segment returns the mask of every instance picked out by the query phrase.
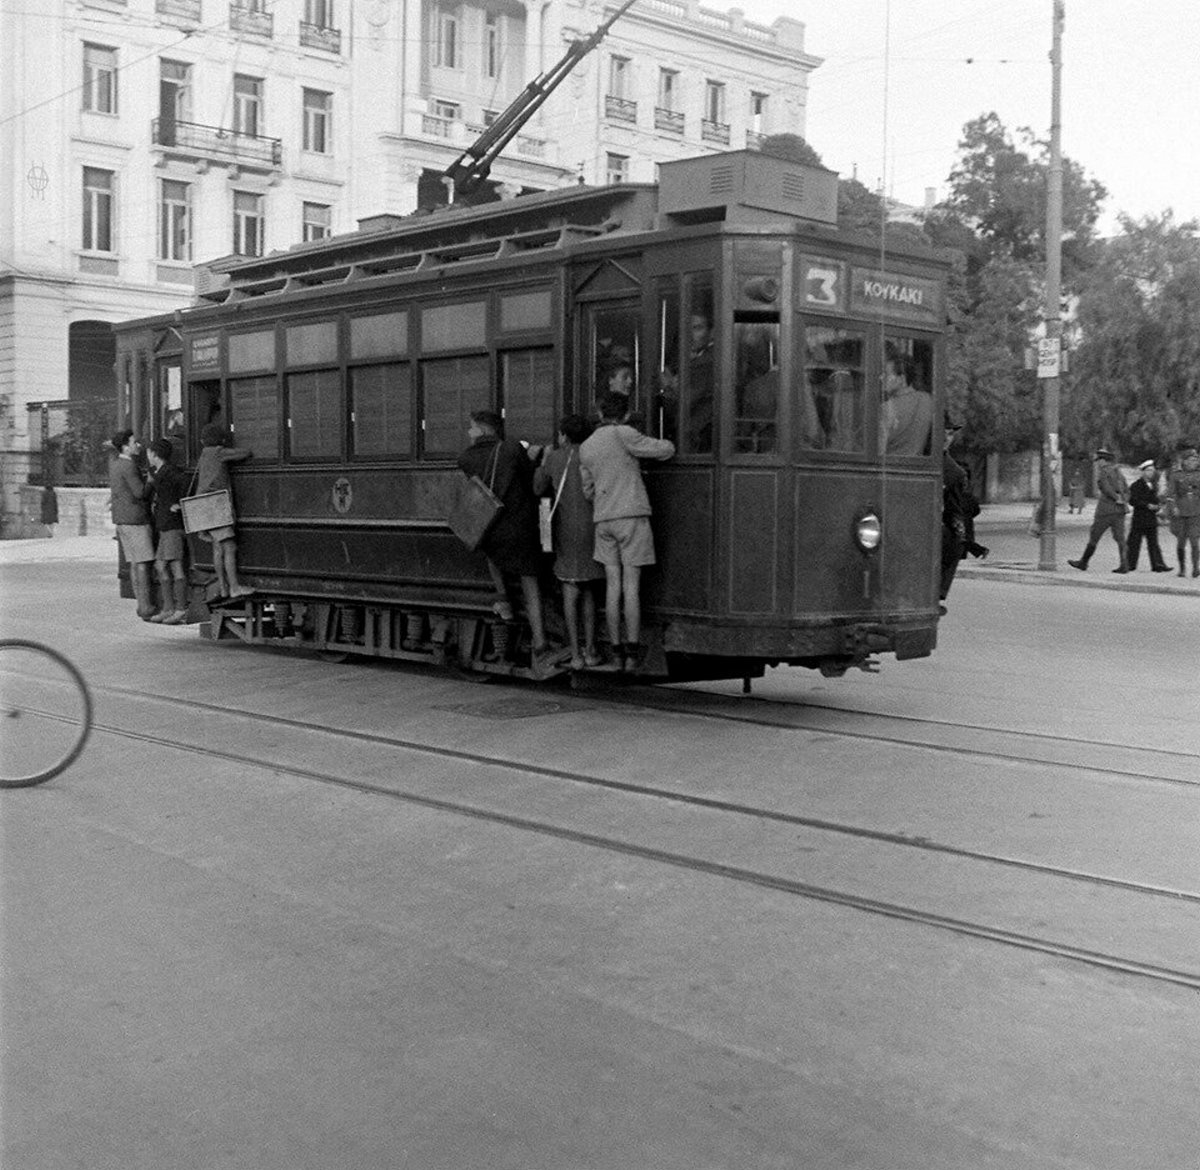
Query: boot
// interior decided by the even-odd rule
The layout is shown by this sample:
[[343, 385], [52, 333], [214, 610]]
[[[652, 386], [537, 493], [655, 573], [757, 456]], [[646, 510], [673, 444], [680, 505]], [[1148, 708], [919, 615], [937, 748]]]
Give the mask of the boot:
[[173, 580], [174, 606], [174, 611], [167, 617], [163, 619], [163, 624], [177, 625], [186, 623], [188, 614], [189, 602], [189, 586], [185, 577]]
[[1112, 571], [1116, 573], [1123, 574], [1130, 572], [1130, 567], [1128, 558], [1126, 545], [1120, 543], [1119, 547], [1119, 554], [1120, 560], [1119, 567]]
[[1089, 542], [1087, 545], [1081, 558], [1077, 560], [1068, 560], [1068, 564], [1082, 571], [1086, 571], [1091, 558], [1096, 549], [1095, 543]]
[[174, 609], [171, 599], [171, 577], [159, 577], [159, 584], [160, 610], [148, 619], [152, 623], [159, 624], [164, 623], [172, 616]]
[[155, 614], [155, 608], [152, 601], [149, 574], [144, 564], [133, 564], [131, 568], [131, 579], [137, 604], [137, 616], [142, 620], [147, 622], [151, 621]]

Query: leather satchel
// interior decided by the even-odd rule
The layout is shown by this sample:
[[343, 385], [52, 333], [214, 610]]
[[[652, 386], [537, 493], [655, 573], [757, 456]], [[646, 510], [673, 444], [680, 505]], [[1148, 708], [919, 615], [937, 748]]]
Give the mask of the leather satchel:
[[486, 483], [480, 476], [471, 476], [460, 486], [459, 493], [448, 519], [449, 527], [468, 549], [474, 551], [478, 549], [504, 506], [493, 490], [498, 462], [499, 448], [497, 444], [493, 460], [490, 481]]

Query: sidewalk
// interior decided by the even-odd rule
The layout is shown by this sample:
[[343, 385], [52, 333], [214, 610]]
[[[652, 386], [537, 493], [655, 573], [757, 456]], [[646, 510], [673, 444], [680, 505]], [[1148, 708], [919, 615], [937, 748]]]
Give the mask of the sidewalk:
[[67, 561], [110, 561], [115, 565], [117, 560], [116, 533], [111, 531], [79, 536], [69, 536], [34, 539], [0, 540], [0, 564]]
[[1141, 550], [1138, 569], [1126, 575], [1112, 573], [1118, 562], [1114, 543], [1108, 535], [1101, 541], [1087, 571], [1078, 571], [1067, 564], [1068, 559], [1079, 558], [1085, 546], [1096, 502], [1089, 500], [1083, 513], [1069, 514], [1065, 505], [1059, 506], [1055, 519], [1055, 570], [1039, 570], [1040, 540], [1028, 534], [1033, 503], [985, 504], [975, 524], [977, 542], [991, 549], [988, 558], [979, 560], [969, 557], [960, 564], [957, 577], [1015, 581], [1026, 584], [1076, 586], [1133, 592], [1188, 594], [1200, 598], [1200, 578], [1178, 578], [1174, 536], [1165, 528], [1159, 529], [1159, 543], [1171, 573], [1151, 574], [1145, 548]]

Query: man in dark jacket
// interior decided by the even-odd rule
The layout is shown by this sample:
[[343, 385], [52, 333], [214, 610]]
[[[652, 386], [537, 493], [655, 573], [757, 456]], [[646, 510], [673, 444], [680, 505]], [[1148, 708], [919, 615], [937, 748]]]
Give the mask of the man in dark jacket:
[[1136, 571], [1141, 541], [1145, 540], [1152, 572], [1169, 572], [1161, 551], [1158, 538], [1158, 520], [1160, 509], [1157, 481], [1158, 472], [1153, 460], [1147, 460], [1139, 466], [1140, 477], [1130, 486], [1129, 497], [1132, 513], [1127, 551], [1128, 567], [1130, 571]]
[[519, 577], [532, 639], [534, 673], [549, 672], [554, 660], [546, 640], [538, 578], [541, 551], [538, 522], [538, 503], [532, 487], [534, 466], [523, 444], [503, 437], [503, 423], [500, 416], [489, 409], [472, 412], [468, 433], [472, 444], [459, 455], [458, 466], [468, 477], [478, 476], [504, 504], [480, 545], [498, 594], [493, 607], [502, 620], [511, 621], [514, 616], [505, 585], [505, 573]]
[[1111, 531], [1119, 550], [1120, 564], [1113, 572], [1125, 573], [1129, 571], [1126, 551], [1125, 518], [1127, 507], [1128, 488], [1111, 451], [1101, 448], [1096, 451], [1094, 458], [1100, 464], [1097, 476], [1097, 486], [1098, 498], [1093, 521], [1084, 552], [1078, 560], [1068, 560], [1068, 564], [1082, 571], [1086, 571], [1100, 539], [1106, 531]]
[[943, 500], [940, 597], [943, 601], [947, 598], [959, 563], [965, 554], [968, 537], [968, 492], [969, 478], [966, 471], [951, 455], [950, 448], [961, 430], [961, 426], [953, 422], [947, 414], [945, 421], [943, 460]]

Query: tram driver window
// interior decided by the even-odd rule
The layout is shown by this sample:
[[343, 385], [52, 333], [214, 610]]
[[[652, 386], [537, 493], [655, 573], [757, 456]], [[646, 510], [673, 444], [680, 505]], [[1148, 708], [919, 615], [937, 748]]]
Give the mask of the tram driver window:
[[806, 449], [852, 452], [864, 452], [866, 438], [865, 411], [864, 334], [855, 331], [825, 327], [810, 327], [805, 330], [805, 376], [798, 408], [801, 446]]
[[604, 393], [613, 392], [627, 397], [632, 411], [637, 409], [637, 374], [639, 358], [639, 330], [641, 323], [641, 311], [639, 305], [619, 306], [588, 306], [589, 327], [588, 337], [592, 383], [590, 409], [594, 412], [596, 403]]
[[755, 319], [736, 319], [734, 327], [735, 364], [733, 450], [737, 454], [770, 453], [776, 451], [780, 380], [780, 327], [776, 316]]
[[220, 381], [208, 381], [192, 382], [189, 386], [189, 398], [192, 441], [188, 449], [189, 458], [194, 459], [199, 455], [198, 435], [208, 423], [224, 424]]
[[[714, 409], [714, 317], [712, 284], [707, 279], [689, 282], [686, 291], [682, 347], [677, 317], [679, 301], [673, 293], [660, 294], [660, 344], [659, 401], [662, 437], [676, 440], [683, 454], [707, 454], [712, 452]], [[683, 442], [676, 439], [682, 416]]]
[[933, 414], [932, 398], [933, 384], [933, 354], [931, 342], [894, 335], [885, 338], [879, 439], [881, 453], [890, 456], [921, 456], [930, 454]]

